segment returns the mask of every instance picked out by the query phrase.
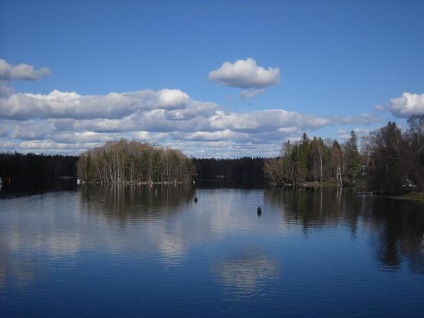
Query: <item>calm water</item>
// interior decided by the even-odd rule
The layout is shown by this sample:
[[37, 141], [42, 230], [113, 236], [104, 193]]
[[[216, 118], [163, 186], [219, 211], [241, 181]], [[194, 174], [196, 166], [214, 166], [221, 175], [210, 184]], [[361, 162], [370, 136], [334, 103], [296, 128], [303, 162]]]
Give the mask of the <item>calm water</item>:
[[[83, 186], [74, 191], [45, 193], [30, 196], [8, 197], [0, 200], [0, 317], [165, 317], [169, 316], [222, 317], [247, 316], [274, 317], [290, 316], [357, 317], [424, 317], [424, 204], [333, 191], [298, 191], [164, 187], [155, 190], [141, 187], [107, 188]], [[262, 207], [262, 214], [258, 217], [257, 206]]]

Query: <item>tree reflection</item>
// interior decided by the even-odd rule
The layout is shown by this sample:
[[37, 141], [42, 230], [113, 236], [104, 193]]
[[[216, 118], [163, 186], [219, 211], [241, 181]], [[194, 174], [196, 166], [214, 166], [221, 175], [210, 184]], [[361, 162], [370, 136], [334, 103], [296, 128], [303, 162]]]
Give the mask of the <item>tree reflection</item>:
[[80, 189], [82, 203], [87, 205], [86, 211], [89, 213], [99, 214], [111, 219], [117, 219], [121, 221], [125, 221], [129, 219], [140, 218], [150, 219], [162, 217], [168, 214], [175, 213], [181, 205], [192, 203], [195, 196], [193, 188], [189, 186], [180, 185], [176, 186], [170, 185], [165, 185], [153, 187], [138, 185], [130, 186], [84, 186]]
[[361, 198], [351, 193], [344, 193], [339, 189], [320, 189], [300, 190], [281, 190], [275, 189], [265, 192], [266, 197], [273, 202], [280, 205], [284, 222], [288, 224], [301, 226], [306, 235], [311, 228], [322, 228], [341, 223], [350, 227], [354, 236], [358, 226], [358, 219], [360, 214], [361, 202]]
[[380, 262], [388, 268], [399, 268], [403, 260], [407, 260], [411, 271], [424, 273], [424, 205], [420, 202], [383, 199], [377, 199], [372, 201], [372, 213], [371, 217], [373, 221], [374, 227], [378, 236], [377, 257]]
[[369, 229], [376, 244], [376, 259], [387, 269], [399, 269], [403, 261], [407, 263], [411, 271], [424, 273], [424, 206], [422, 202], [398, 200], [380, 197], [365, 196], [349, 191], [319, 189], [313, 190], [284, 190], [276, 189], [265, 192], [266, 198], [276, 205], [280, 207], [283, 219], [286, 224], [300, 226], [305, 234], [314, 229], [321, 228], [327, 228], [342, 224], [348, 226], [351, 230], [354, 238], [360, 221], [364, 229]]

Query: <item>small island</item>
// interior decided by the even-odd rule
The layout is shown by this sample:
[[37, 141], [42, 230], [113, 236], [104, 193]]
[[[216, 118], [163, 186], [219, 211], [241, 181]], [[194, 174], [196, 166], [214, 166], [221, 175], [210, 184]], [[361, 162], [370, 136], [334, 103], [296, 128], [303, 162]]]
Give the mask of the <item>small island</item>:
[[191, 159], [185, 156], [181, 151], [170, 148], [165, 148], [146, 143], [122, 139], [116, 142], [109, 142], [104, 145], [85, 152], [80, 155], [77, 165], [78, 176], [82, 183], [117, 184], [164, 184], [191, 183], [195, 174], [195, 168]]

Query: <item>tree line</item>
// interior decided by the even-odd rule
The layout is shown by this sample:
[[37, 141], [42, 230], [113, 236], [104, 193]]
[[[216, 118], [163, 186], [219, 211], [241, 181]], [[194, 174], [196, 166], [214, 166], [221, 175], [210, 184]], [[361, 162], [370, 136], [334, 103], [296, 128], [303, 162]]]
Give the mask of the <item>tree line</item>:
[[11, 180], [23, 180], [46, 181], [56, 178], [65, 177], [69, 178], [76, 177], [76, 164], [79, 158], [75, 156], [51, 155], [38, 155], [33, 153], [23, 154], [16, 152], [12, 153], [0, 153], [0, 176], [6, 184]]
[[50, 180], [61, 177], [78, 177], [87, 182], [110, 183], [143, 183], [160, 182], [165, 183], [190, 182], [195, 178], [200, 180], [233, 179], [241, 178], [261, 181], [265, 177], [271, 184], [283, 186], [321, 186], [327, 183], [346, 186], [350, 185], [363, 186], [367, 190], [387, 194], [398, 194], [413, 189], [420, 188], [424, 183], [424, 115], [413, 115], [408, 120], [408, 128], [403, 133], [395, 122], [390, 122], [385, 126], [372, 132], [362, 140], [361, 150], [359, 151], [357, 134], [352, 131], [348, 140], [342, 144], [335, 140], [316, 137], [311, 138], [304, 133], [299, 141], [295, 142], [288, 141], [284, 143], [279, 156], [275, 158], [253, 158], [247, 157], [235, 159], [188, 158], [179, 150], [123, 139], [87, 151], [78, 156], [23, 154], [17, 153], [0, 153], [0, 177], [4, 179], [39, 180]]
[[360, 154], [358, 150], [356, 133], [352, 131], [349, 139], [345, 144], [341, 144], [336, 140], [329, 139], [325, 140], [315, 137], [311, 139], [304, 132], [299, 142], [292, 142], [288, 141], [284, 143], [279, 157], [268, 159], [265, 163], [264, 172], [269, 181], [275, 185], [290, 186], [302, 185], [302, 184], [330, 182], [341, 184], [348, 181], [353, 182], [356, 178], [361, 170], [362, 165]]
[[424, 183], [424, 115], [413, 115], [407, 120], [409, 127], [405, 132], [402, 132], [395, 122], [390, 122], [384, 127], [371, 133], [365, 140], [362, 152], [363, 162], [368, 172], [368, 180], [371, 188], [382, 193], [393, 194], [398, 194], [403, 192], [412, 188], [420, 188]]
[[264, 173], [264, 165], [265, 159], [258, 157], [254, 158], [250, 157], [242, 157], [244, 158], [228, 159], [202, 158], [193, 158], [193, 162], [196, 168], [198, 179], [211, 180], [218, 178], [252, 178], [263, 179]]
[[409, 128], [403, 133], [395, 122], [390, 122], [384, 127], [374, 131], [363, 139], [361, 153], [358, 148], [358, 141], [356, 133], [352, 131], [348, 140], [342, 144], [330, 139], [324, 140], [316, 137], [310, 138], [304, 133], [299, 141], [292, 143], [288, 141], [284, 143], [279, 157], [266, 160], [264, 167], [264, 173], [268, 180], [275, 185], [288, 186], [311, 185], [321, 185], [326, 182], [341, 185], [359, 185], [366, 186], [367, 190], [387, 194], [398, 194], [418, 187], [424, 183], [424, 115], [413, 115], [408, 120]]
[[100, 147], [94, 148], [83, 153], [79, 157], [77, 165], [78, 176], [85, 182], [92, 182], [110, 184], [137, 183], [174, 183], [178, 182], [186, 183], [190, 182], [195, 174], [195, 168], [191, 159], [185, 156], [181, 151], [170, 148], [165, 148], [147, 143], [143, 143], [121, 139], [120, 141], [114, 142], [109, 142]]

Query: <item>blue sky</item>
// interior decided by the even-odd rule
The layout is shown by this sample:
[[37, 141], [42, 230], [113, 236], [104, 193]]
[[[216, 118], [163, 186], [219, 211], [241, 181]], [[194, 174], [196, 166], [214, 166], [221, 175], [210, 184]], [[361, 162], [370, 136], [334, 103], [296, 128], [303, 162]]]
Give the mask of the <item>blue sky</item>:
[[342, 143], [352, 129], [361, 137], [393, 120], [403, 127], [410, 114], [424, 114], [424, 0], [333, 1], [329, 0], [279, 1], [182, 1], [78, 0], [60, 1], [0, 0], [0, 151], [76, 154], [109, 141], [127, 138], [180, 149], [188, 156], [209, 157], [276, 156], [287, 139], [297, 140], [304, 131], [310, 136], [335, 139]]

